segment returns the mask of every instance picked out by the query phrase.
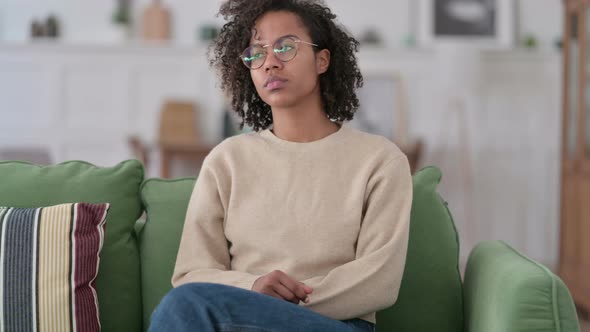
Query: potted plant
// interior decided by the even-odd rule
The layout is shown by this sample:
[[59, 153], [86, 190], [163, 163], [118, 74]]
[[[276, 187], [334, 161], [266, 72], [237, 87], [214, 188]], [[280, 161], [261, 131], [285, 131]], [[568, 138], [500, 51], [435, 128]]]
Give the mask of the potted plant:
[[131, 35], [132, 16], [131, 7], [131, 0], [117, 0], [115, 9], [112, 16], [111, 20], [113, 24], [113, 36], [115, 40], [122, 41], [126, 41], [130, 39]]

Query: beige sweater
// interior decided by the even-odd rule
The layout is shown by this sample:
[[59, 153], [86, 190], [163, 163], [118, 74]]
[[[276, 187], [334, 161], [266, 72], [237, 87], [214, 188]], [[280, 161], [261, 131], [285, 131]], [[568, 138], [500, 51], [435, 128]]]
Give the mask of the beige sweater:
[[211, 282], [235, 286], [250, 290], [256, 279], [274, 270], [280, 270], [313, 288], [309, 303], [301, 305], [328, 317], [339, 320], [359, 318], [375, 323], [375, 312], [393, 304], [396, 300], [404, 268], [407, 247], [412, 196], [412, 182], [407, 158], [394, 144], [382, 137], [367, 134], [345, 125], [339, 131], [320, 140], [308, 143], [298, 143], [281, 140], [269, 130], [237, 136], [226, 140], [215, 148], [205, 160], [190, 200], [172, 282], [175, 287], [189, 282]]

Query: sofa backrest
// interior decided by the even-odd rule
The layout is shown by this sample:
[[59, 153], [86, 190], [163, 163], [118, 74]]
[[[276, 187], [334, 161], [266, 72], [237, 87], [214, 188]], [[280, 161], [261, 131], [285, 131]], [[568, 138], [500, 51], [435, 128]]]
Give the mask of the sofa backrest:
[[139, 253], [134, 231], [135, 222], [142, 213], [139, 190], [144, 177], [143, 167], [138, 161], [130, 160], [108, 168], [97, 167], [86, 162], [74, 161], [43, 167], [23, 162], [0, 162], [0, 206], [15, 207], [40, 207], [72, 202], [111, 203], [107, 217], [105, 239], [100, 256], [99, 271], [96, 283], [98, 296], [101, 326], [103, 331], [124, 332], [141, 330], [141, 302]]
[[[406, 267], [398, 299], [395, 305], [378, 313], [377, 318], [377, 330], [382, 331], [461, 331], [463, 327], [463, 301], [461, 280], [458, 267], [459, 242], [452, 218], [446, 205], [437, 192], [436, 188], [441, 178], [441, 171], [434, 167], [428, 167], [417, 172], [413, 177], [414, 197], [411, 215], [410, 237]], [[194, 178], [172, 180], [156, 179], [146, 180], [142, 186], [141, 197], [147, 212], [148, 219], [140, 234], [144, 322], [144, 327], [148, 327], [149, 317], [161, 298], [172, 288], [170, 283], [189, 198], [195, 182]]]
[[171, 180], [159, 179], [149, 179], [144, 182], [141, 188], [141, 198], [147, 214], [145, 225], [138, 227], [140, 243], [141, 271], [142, 276], [141, 285], [143, 297], [143, 312], [144, 330], [148, 327], [152, 312], [163, 297], [172, 288], [171, 280], [183, 227], [189, 199], [195, 183], [195, 178], [184, 178]]
[[437, 186], [443, 176], [437, 167], [426, 167], [417, 172], [413, 177], [413, 201], [411, 215], [409, 244], [405, 269], [397, 302], [391, 307], [382, 311], [377, 314], [377, 331], [463, 331], [463, 298], [461, 278], [458, 265], [459, 253], [459, 241], [453, 220], [446, 203], [437, 192]]

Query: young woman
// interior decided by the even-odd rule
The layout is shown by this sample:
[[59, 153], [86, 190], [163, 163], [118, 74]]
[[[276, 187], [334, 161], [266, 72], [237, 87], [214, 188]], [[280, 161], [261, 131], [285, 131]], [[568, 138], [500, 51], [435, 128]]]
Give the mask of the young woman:
[[220, 72], [222, 89], [231, 96], [233, 109], [254, 132], [227, 139], [215, 148], [205, 160], [190, 200], [172, 282], [175, 288], [164, 298], [152, 317], [150, 331], [374, 331], [375, 311], [391, 306], [396, 300], [405, 263], [412, 196], [412, 184], [407, 157], [386, 138], [363, 133], [343, 123], [352, 119], [359, 103], [354, 90], [362, 85], [362, 78], [356, 62], [357, 41], [335, 23], [336, 16], [319, 0], [227, 0], [221, 6], [220, 13], [227, 20], [215, 45], [211, 62]]

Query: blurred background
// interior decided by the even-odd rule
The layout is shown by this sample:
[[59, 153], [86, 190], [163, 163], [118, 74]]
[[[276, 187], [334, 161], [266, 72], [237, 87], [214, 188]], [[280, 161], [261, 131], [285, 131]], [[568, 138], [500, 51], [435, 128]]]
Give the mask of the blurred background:
[[[560, 0], [326, 0], [343, 25], [362, 42], [358, 57], [366, 84], [359, 93], [362, 106], [352, 125], [393, 139], [408, 155], [415, 170], [428, 164], [440, 167], [444, 173], [440, 189], [452, 212], [460, 235], [462, 267], [472, 247], [481, 240], [501, 239], [562, 275], [572, 288], [590, 266], [585, 247], [578, 243], [569, 250], [564, 244], [580, 241], [590, 233], [580, 197], [590, 194], [577, 184], [584, 182], [585, 149], [590, 125], [584, 118], [590, 103], [586, 97], [585, 17], [590, 13], [584, 6], [570, 8]], [[50, 0], [0, 0], [0, 160], [26, 160], [45, 165], [79, 158], [106, 167], [132, 157], [143, 161], [150, 177], [197, 176], [201, 159], [225, 137], [240, 133], [234, 116], [226, 112], [226, 101], [206, 60], [207, 47], [224, 22], [215, 15], [222, 0], [114, 0], [106, 1]], [[565, 257], [574, 257], [569, 271]], [[584, 292], [574, 297], [588, 299]]]

